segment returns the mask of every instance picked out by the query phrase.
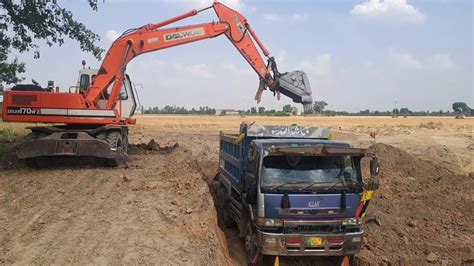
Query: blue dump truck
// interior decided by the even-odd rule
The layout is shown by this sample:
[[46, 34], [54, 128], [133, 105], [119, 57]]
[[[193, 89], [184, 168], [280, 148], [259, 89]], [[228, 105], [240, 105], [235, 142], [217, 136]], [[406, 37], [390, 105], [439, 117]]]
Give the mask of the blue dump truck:
[[[379, 165], [377, 157], [364, 149], [354, 148], [348, 143], [330, 140], [330, 129], [319, 127], [284, 126], [267, 126], [249, 125], [242, 123], [239, 134], [228, 134], [221, 132], [220, 139], [219, 172], [218, 177], [219, 183], [217, 193], [219, 221], [225, 226], [238, 226], [239, 236], [243, 238], [249, 264], [259, 264], [265, 255], [280, 256], [333, 256], [347, 261], [352, 260], [361, 247], [364, 233], [361, 227], [361, 221], [373, 192], [379, 185], [378, 171]], [[371, 175], [363, 179], [361, 168], [362, 157], [369, 157], [367, 164]]]

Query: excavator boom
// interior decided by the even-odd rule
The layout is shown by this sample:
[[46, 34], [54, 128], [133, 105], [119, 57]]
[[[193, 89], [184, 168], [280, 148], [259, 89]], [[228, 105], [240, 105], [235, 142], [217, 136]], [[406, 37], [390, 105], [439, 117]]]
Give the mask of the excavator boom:
[[[282, 74], [278, 73], [273, 57], [269, 57], [269, 53], [247, 21], [245, 17], [238, 12], [216, 1], [212, 6], [198, 11], [194, 10], [168, 20], [159, 23], [147, 25], [127, 32], [118, 38], [109, 49], [100, 68], [96, 79], [85, 93], [85, 101], [88, 106], [94, 107], [99, 99], [106, 91], [110, 84], [114, 84], [106, 106], [109, 110], [117, 104], [117, 97], [122, 85], [127, 64], [138, 55], [219, 36], [224, 34], [235, 47], [263, 81], [264, 87], [276, 92], [280, 92], [292, 98], [295, 103], [311, 103], [311, 90], [306, 75], [300, 71]], [[218, 22], [180, 27], [168, 28], [162, 28], [170, 24], [198, 14], [212, 7], [219, 18]], [[268, 59], [264, 61], [255, 44], [256, 43], [262, 52]], [[285, 81], [280, 84], [278, 81], [281, 77]]]

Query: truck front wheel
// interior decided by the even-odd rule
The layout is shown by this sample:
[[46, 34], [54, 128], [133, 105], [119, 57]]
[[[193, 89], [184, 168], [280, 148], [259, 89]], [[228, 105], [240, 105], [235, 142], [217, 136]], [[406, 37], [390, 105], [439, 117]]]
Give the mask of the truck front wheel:
[[257, 242], [256, 229], [253, 225], [249, 218], [249, 220], [246, 225], [245, 234], [245, 247], [247, 255], [247, 261], [248, 265], [261, 265], [263, 261], [263, 254], [260, 254], [257, 246]]

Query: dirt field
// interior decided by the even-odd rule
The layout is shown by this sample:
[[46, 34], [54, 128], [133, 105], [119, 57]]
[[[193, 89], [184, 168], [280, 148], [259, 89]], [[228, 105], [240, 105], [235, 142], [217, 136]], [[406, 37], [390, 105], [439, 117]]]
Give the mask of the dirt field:
[[[334, 138], [345, 140], [357, 146], [368, 147], [373, 144], [367, 133], [377, 131], [377, 149], [382, 165], [382, 186], [369, 206], [365, 228], [368, 234], [358, 260], [363, 264], [377, 265], [382, 264], [400, 265], [441, 264], [454, 265], [474, 263], [474, 162], [474, 119], [435, 118], [341, 117], [286, 117], [282, 118], [195, 116], [141, 116], [131, 131], [130, 164], [121, 168], [105, 168], [86, 165], [77, 165], [78, 161], [66, 161], [64, 166], [43, 170], [31, 169], [21, 164], [10, 170], [0, 172], [0, 264], [115, 264], [244, 265], [245, 253], [235, 230], [222, 231], [217, 224], [213, 195], [218, 156], [218, 135], [220, 130], [235, 132], [241, 121], [254, 121], [258, 124], [291, 124], [328, 126], [332, 129]], [[146, 150], [136, 144], [147, 143], [153, 138], [162, 146], [170, 146], [178, 142], [180, 146], [168, 153]], [[23, 124], [0, 124], [0, 129], [8, 128], [20, 135], [25, 133]], [[306, 260], [301, 263], [317, 264]]]

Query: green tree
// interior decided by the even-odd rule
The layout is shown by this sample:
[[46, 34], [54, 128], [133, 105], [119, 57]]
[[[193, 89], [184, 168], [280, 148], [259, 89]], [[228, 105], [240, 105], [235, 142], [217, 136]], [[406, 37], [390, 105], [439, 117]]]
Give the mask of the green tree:
[[412, 112], [407, 108], [401, 108], [400, 111], [400, 115], [406, 116], [410, 114]]
[[293, 106], [291, 112], [293, 115], [297, 115], [298, 113], [298, 109], [297, 108]]
[[319, 114], [323, 112], [325, 108], [328, 104], [324, 101], [314, 101], [313, 105], [313, 109], [315, 113], [319, 113]]
[[264, 114], [265, 112], [265, 107], [258, 107], [258, 114]]
[[286, 105], [284, 105], [282, 109], [282, 112], [287, 113], [292, 113], [292, 106], [288, 104]]
[[250, 112], [250, 114], [256, 114], [257, 112], [257, 108], [255, 107], [251, 107]]
[[452, 104], [452, 107], [455, 113], [460, 114], [466, 113], [470, 113], [471, 109], [465, 102], [456, 102]]
[[[39, 47], [35, 42], [38, 40], [44, 40], [49, 47], [54, 44], [63, 45], [65, 37], [78, 41], [82, 50], [93, 54], [96, 58], [100, 59], [103, 50], [95, 44], [101, 39], [83, 24], [74, 19], [72, 12], [60, 6], [56, 0], [26, 1], [0, 0], [0, 82], [11, 83], [16, 83], [22, 80], [19, 75], [25, 72], [25, 65], [16, 58], [9, 58], [10, 53], [18, 54], [33, 50], [33, 55], [35, 59], [40, 57]], [[88, 5], [95, 11], [97, 11], [97, 0], [88, 0]]]

